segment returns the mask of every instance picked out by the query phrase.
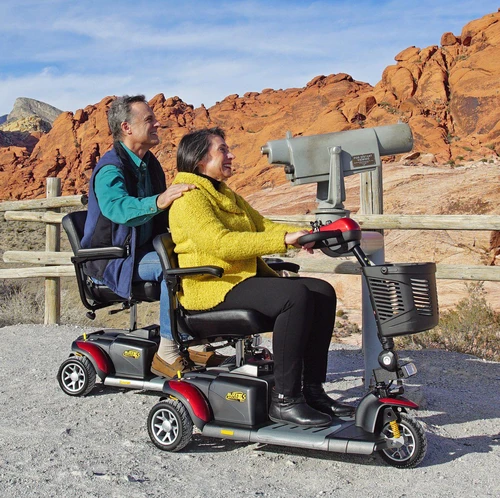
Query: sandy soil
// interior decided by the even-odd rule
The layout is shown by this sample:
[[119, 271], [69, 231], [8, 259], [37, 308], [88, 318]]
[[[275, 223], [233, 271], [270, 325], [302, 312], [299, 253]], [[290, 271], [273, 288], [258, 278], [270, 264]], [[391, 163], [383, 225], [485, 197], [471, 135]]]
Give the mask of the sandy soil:
[[[153, 446], [147, 435], [146, 421], [149, 410], [158, 400], [158, 394], [99, 386], [86, 398], [69, 398], [58, 387], [56, 375], [59, 365], [68, 355], [71, 342], [82, 332], [81, 328], [70, 326], [35, 326], [19, 325], [1, 329], [0, 368], [0, 496], [9, 498], [61, 496], [84, 497], [273, 497], [314, 497], [321, 496], [358, 497], [362, 496], [439, 497], [500, 496], [500, 438], [500, 364], [482, 361], [474, 357], [440, 351], [409, 351], [401, 353], [401, 357], [415, 361], [420, 372], [409, 381], [407, 395], [422, 405], [418, 417], [425, 427], [429, 445], [426, 458], [417, 469], [398, 470], [388, 466], [377, 456], [362, 457], [212, 439], [195, 434], [191, 443], [181, 453], [164, 453]], [[332, 344], [326, 389], [333, 396], [353, 404], [363, 392], [363, 356], [357, 346]]]

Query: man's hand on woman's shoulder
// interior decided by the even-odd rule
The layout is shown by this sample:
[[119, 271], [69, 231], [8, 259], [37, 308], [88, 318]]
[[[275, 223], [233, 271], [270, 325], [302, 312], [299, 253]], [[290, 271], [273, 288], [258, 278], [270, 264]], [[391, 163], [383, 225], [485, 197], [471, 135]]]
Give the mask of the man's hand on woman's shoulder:
[[181, 183], [170, 186], [163, 193], [159, 195], [156, 202], [159, 209], [166, 210], [172, 203], [172, 202], [183, 195], [183, 193], [197, 188], [194, 184], [188, 184]]

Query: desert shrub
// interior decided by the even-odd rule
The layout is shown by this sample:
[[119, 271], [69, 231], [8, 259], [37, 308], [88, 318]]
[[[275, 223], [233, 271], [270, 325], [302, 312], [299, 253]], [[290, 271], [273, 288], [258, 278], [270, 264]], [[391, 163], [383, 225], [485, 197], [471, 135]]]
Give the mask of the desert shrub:
[[[61, 324], [108, 328], [129, 329], [130, 313], [128, 309], [116, 314], [109, 314], [109, 310], [120, 309], [120, 305], [116, 305], [108, 308], [97, 311], [95, 320], [91, 320], [86, 317], [87, 310], [81, 302], [76, 281], [74, 278], [63, 278], [61, 285]], [[144, 326], [159, 322], [159, 303], [140, 303], [138, 306], [138, 326]]]
[[26, 280], [0, 280], [0, 327], [18, 324], [23, 324], [44, 323], [44, 318], [45, 306], [44, 287], [42, 279], [32, 279]]
[[494, 311], [488, 304], [486, 300], [483, 281], [467, 285], [468, 295], [457, 304], [456, 308], [442, 313], [437, 327], [424, 333], [399, 338], [395, 341], [401, 348], [436, 348], [463, 353], [470, 354], [487, 360], [500, 361], [500, 313]]
[[[0, 280], [0, 327], [21, 324], [43, 324], [45, 312], [45, 293], [44, 278], [37, 279]], [[78, 291], [76, 280], [72, 278], [62, 278], [61, 283], [61, 324], [95, 327], [103, 327], [127, 329], [129, 325], [129, 311], [109, 315], [108, 309], [97, 311], [95, 320], [88, 319], [85, 314], [87, 310], [82, 305]], [[140, 326], [159, 322], [159, 303], [141, 303], [138, 309], [138, 322]], [[113, 307], [118, 309], [119, 305]]]
[[[343, 310], [338, 310], [336, 315], [338, 319], [335, 321], [335, 325], [333, 333], [333, 338], [339, 338], [348, 337], [352, 335], [361, 333], [360, 327], [355, 323], [349, 321], [348, 316]], [[341, 314], [338, 313], [341, 312]]]

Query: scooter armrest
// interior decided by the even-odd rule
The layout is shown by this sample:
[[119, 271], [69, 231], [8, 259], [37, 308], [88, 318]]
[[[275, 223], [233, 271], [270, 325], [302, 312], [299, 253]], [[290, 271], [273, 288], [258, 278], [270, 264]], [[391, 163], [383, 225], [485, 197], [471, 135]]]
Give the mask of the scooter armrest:
[[93, 248], [79, 249], [77, 252], [70, 260], [74, 263], [84, 263], [88, 261], [101, 260], [123, 258], [127, 256], [128, 252], [128, 247], [114, 246], [112, 247]]
[[279, 258], [263, 258], [264, 262], [273, 270], [277, 272], [285, 270], [286, 271], [297, 273], [300, 271], [300, 267], [298, 264], [286, 261]]
[[223, 268], [216, 266], [202, 266], [200, 267], [192, 267], [169, 269], [164, 271], [164, 276], [167, 277], [180, 276], [178, 277], [197, 275], [211, 275], [221, 278], [224, 272]]

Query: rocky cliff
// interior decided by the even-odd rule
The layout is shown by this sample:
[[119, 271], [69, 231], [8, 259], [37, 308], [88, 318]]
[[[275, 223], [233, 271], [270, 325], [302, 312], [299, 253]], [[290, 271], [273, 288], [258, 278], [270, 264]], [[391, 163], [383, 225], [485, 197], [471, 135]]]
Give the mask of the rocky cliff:
[[46, 103], [33, 99], [22, 97], [16, 99], [12, 110], [5, 120], [13, 125], [11, 126], [15, 129], [14, 122], [23, 120], [35, 116], [37, 117], [48, 126], [47, 132], [50, 129], [52, 124], [55, 120], [62, 112], [62, 111]]
[[[295, 135], [307, 135], [391, 124], [401, 120], [409, 123], [413, 131], [415, 143], [412, 160], [429, 165], [450, 167], [468, 160], [495, 157], [500, 153], [500, 97], [498, 86], [500, 79], [500, 11], [473, 21], [464, 26], [460, 35], [444, 33], [438, 45], [423, 48], [409, 47], [395, 56], [395, 63], [384, 70], [381, 80], [375, 87], [355, 80], [347, 74], [318, 75], [304, 87], [281, 90], [266, 89], [259, 93], [249, 92], [242, 96], [232, 94], [210, 108], [189, 106], [178, 97], [165, 98], [161, 93], [149, 101], [162, 125], [160, 132], [161, 143], [154, 151], [164, 167], [170, 180], [175, 173], [176, 144], [187, 131], [193, 128], [218, 125], [224, 128], [236, 157], [237, 173], [230, 183], [245, 195], [285, 183], [285, 178], [281, 168], [271, 168], [260, 154], [260, 147], [269, 140], [283, 138], [288, 129]], [[0, 199], [31, 198], [44, 195], [44, 183], [47, 176], [60, 176], [65, 194], [85, 192], [92, 169], [101, 156], [112, 144], [106, 121], [106, 111], [113, 97], [107, 97], [74, 113], [64, 112], [59, 115], [48, 133], [40, 129], [34, 132], [2, 130], [0, 134]]]

